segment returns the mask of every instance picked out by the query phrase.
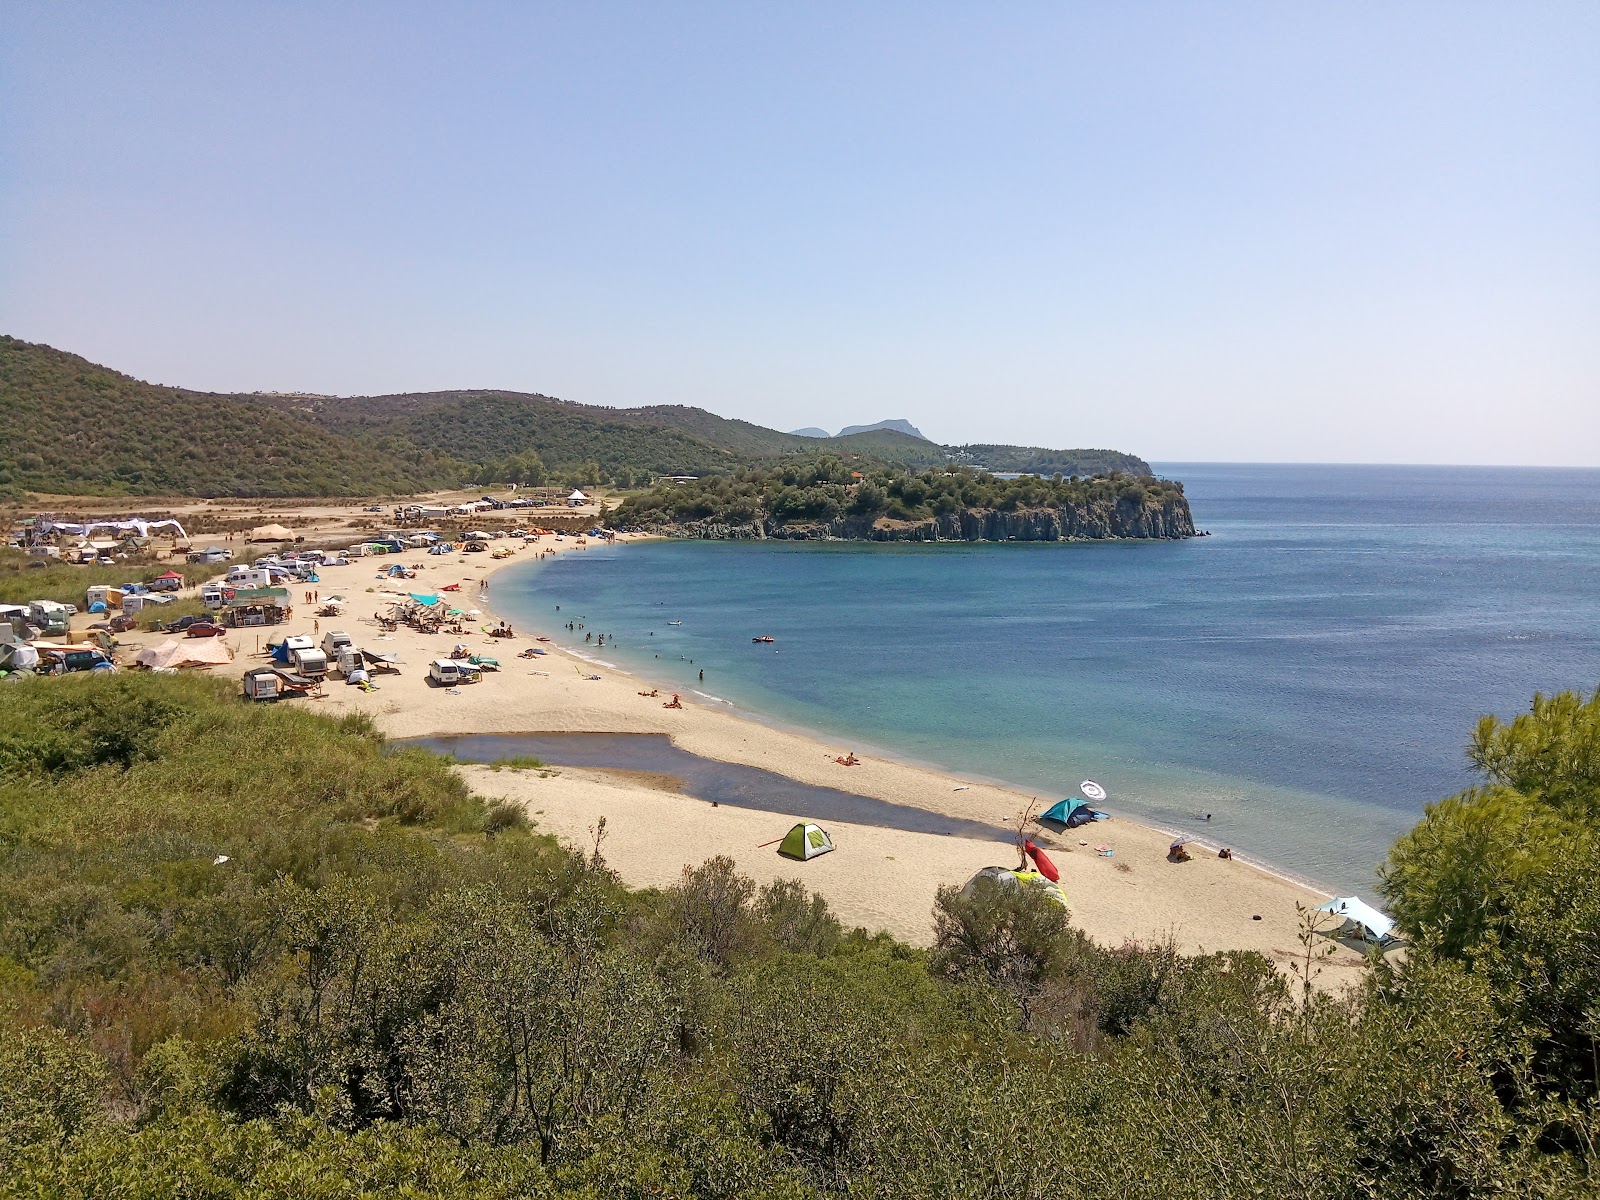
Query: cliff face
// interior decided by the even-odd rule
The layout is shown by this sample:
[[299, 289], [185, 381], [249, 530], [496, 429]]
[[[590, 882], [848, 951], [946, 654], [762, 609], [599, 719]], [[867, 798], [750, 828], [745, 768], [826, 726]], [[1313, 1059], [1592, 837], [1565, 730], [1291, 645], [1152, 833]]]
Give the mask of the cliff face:
[[890, 541], [1054, 541], [1119, 539], [1181, 539], [1196, 535], [1188, 502], [1179, 496], [1162, 502], [1122, 500], [1093, 505], [1013, 510], [967, 509], [912, 522], [886, 518], [842, 517], [826, 522], [781, 522], [768, 517], [757, 523], [733, 525], [709, 520], [661, 527], [658, 531], [671, 536], [718, 540], [761, 539], [803, 540], [824, 539]]

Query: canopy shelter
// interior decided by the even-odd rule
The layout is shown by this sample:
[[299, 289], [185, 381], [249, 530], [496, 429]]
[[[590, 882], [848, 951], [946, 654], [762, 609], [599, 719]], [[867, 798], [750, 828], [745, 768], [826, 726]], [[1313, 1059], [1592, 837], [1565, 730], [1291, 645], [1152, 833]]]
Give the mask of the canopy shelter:
[[828, 834], [819, 826], [813, 823], [801, 823], [795, 825], [783, 839], [777, 851], [780, 855], [800, 861], [807, 861], [832, 851], [834, 846]]
[[1316, 911], [1328, 913], [1345, 918], [1340, 925], [1330, 930], [1322, 931], [1327, 936], [1334, 939], [1387, 949], [1398, 943], [1399, 939], [1394, 933], [1394, 922], [1386, 915], [1354, 896], [1335, 898], [1318, 907]]
[[1037, 823], [1056, 832], [1062, 832], [1095, 821], [1108, 819], [1108, 814], [1091, 808], [1086, 801], [1076, 798], [1067, 798], [1058, 802], [1035, 819]]
[[579, 502], [584, 502], [590, 498], [580, 490], [574, 490], [568, 497], [568, 501]]
[[236, 628], [256, 627], [280, 624], [288, 619], [290, 609], [289, 590], [284, 588], [270, 587], [266, 588], [237, 588], [231, 597], [226, 599], [223, 611], [223, 624]]
[[187, 535], [178, 521], [174, 519], [164, 519], [152, 521], [137, 516], [121, 520], [107, 519], [82, 523], [60, 522], [55, 520], [53, 514], [42, 514], [38, 520], [37, 530], [41, 535], [56, 532], [88, 537], [97, 529], [107, 529], [117, 532], [134, 532], [147, 538], [152, 530], [173, 529], [178, 537], [187, 540]]
[[148, 646], [139, 652], [136, 660], [140, 666], [155, 669], [168, 669], [225, 665], [233, 660], [233, 654], [222, 637], [210, 638], [181, 638], [168, 640]]
[[292, 541], [295, 536], [292, 531], [280, 524], [269, 524], [250, 530], [247, 540], [251, 542], [257, 542]]

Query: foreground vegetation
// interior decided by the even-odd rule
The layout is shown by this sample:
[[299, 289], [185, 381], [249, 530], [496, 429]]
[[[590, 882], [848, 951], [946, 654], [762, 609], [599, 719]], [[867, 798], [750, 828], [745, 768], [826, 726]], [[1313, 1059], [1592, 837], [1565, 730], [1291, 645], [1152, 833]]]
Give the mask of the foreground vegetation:
[[1563, 1196], [1594, 1194], [1600, 701], [1558, 696], [1510, 726], [1486, 723], [1473, 743], [1486, 787], [1438, 805], [1397, 849], [1386, 886], [1415, 943], [1403, 968], [1376, 965], [1358, 996], [1326, 996], [1248, 953], [1189, 958], [1163, 946], [1100, 948], [1075, 932], [1064, 910], [1043, 898], [941, 892], [930, 953], [845, 929], [796, 883], [757, 888], [714, 859], [663, 892], [628, 892], [604, 866], [602, 828], [584, 855], [528, 831], [519, 810], [485, 807], [437, 757], [386, 750], [363, 719], [332, 720], [291, 705], [247, 708], [204, 678], [76, 677], [0, 689], [0, 1196], [822, 1197]]
[[918, 521], [967, 509], [1007, 511], [1083, 506], [1124, 501], [1139, 505], [1182, 499], [1182, 484], [1147, 477], [1103, 476], [1076, 478], [1027, 476], [1008, 480], [969, 468], [945, 468], [916, 472], [885, 465], [864, 472], [832, 455], [823, 455], [766, 469], [754, 469], [687, 482], [666, 484], [628, 499], [608, 517], [616, 527], [709, 522], [740, 526], [762, 521], [826, 523], [842, 517]]

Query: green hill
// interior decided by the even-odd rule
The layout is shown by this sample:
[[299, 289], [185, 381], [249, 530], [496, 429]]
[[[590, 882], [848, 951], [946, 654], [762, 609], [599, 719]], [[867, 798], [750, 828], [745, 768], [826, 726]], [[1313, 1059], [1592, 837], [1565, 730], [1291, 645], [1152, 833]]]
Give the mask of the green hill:
[[214, 394], [144, 383], [65, 352], [4, 336], [0, 351], [0, 493], [42, 492], [109, 495], [322, 496], [414, 493], [477, 479], [485, 484], [561, 482], [636, 485], [662, 475], [714, 475], [824, 453], [914, 470], [972, 464], [992, 470], [1088, 475], [1113, 471], [1147, 476], [1144, 460], [1118, 452], [995, 446], [945, 447], [891, 428], [820, 439], [782, 432], [687, 405], [657, 405], [623, 408], [584, 405], [534, 393], [487, 389], [350, 397]]
[[0, 335], [0, 490], [102, 495], [293, 496], [399, 494], [452, 484], [460, 477], [460, 466], [413, 443], [359, 443], [330, 433], [308, 419], [251, 397], [203, 393], [145, 383], [53, 348]]

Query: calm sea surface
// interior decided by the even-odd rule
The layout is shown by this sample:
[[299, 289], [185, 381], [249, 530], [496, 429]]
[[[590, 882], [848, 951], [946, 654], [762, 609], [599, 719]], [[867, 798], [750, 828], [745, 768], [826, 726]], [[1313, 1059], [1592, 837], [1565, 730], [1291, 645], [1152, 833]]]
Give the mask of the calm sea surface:
[[[1110, 811], [1189, 831], [1337, 889], [1368, 889], [1389, 842], [1417, 820], [1424, 804], [1472, 783], [1462, 749], [1480, 714], [1515, 715], [1536, 692], [1600, 685], [1600, 471], [1477, 468], [1160, 464], [1160, 474], [1183, 480], [1199, 526], [1213, 535], [1179, 543], [888, 546], [664, 542], [600, 549], [509, 569], [494, 584], [495, 610], [602, 659], [680, 689], [698, 690], [768, 719], [823, 732], [842, 749], [877, 750], [1000, 779], [1058, 798], [1091, 776], [1111, 789]], [[583, 631], [616, 636], [600, 653], [582, 645]], [[587, 627], [575, 635], [557, 626], [569, 619]]]

